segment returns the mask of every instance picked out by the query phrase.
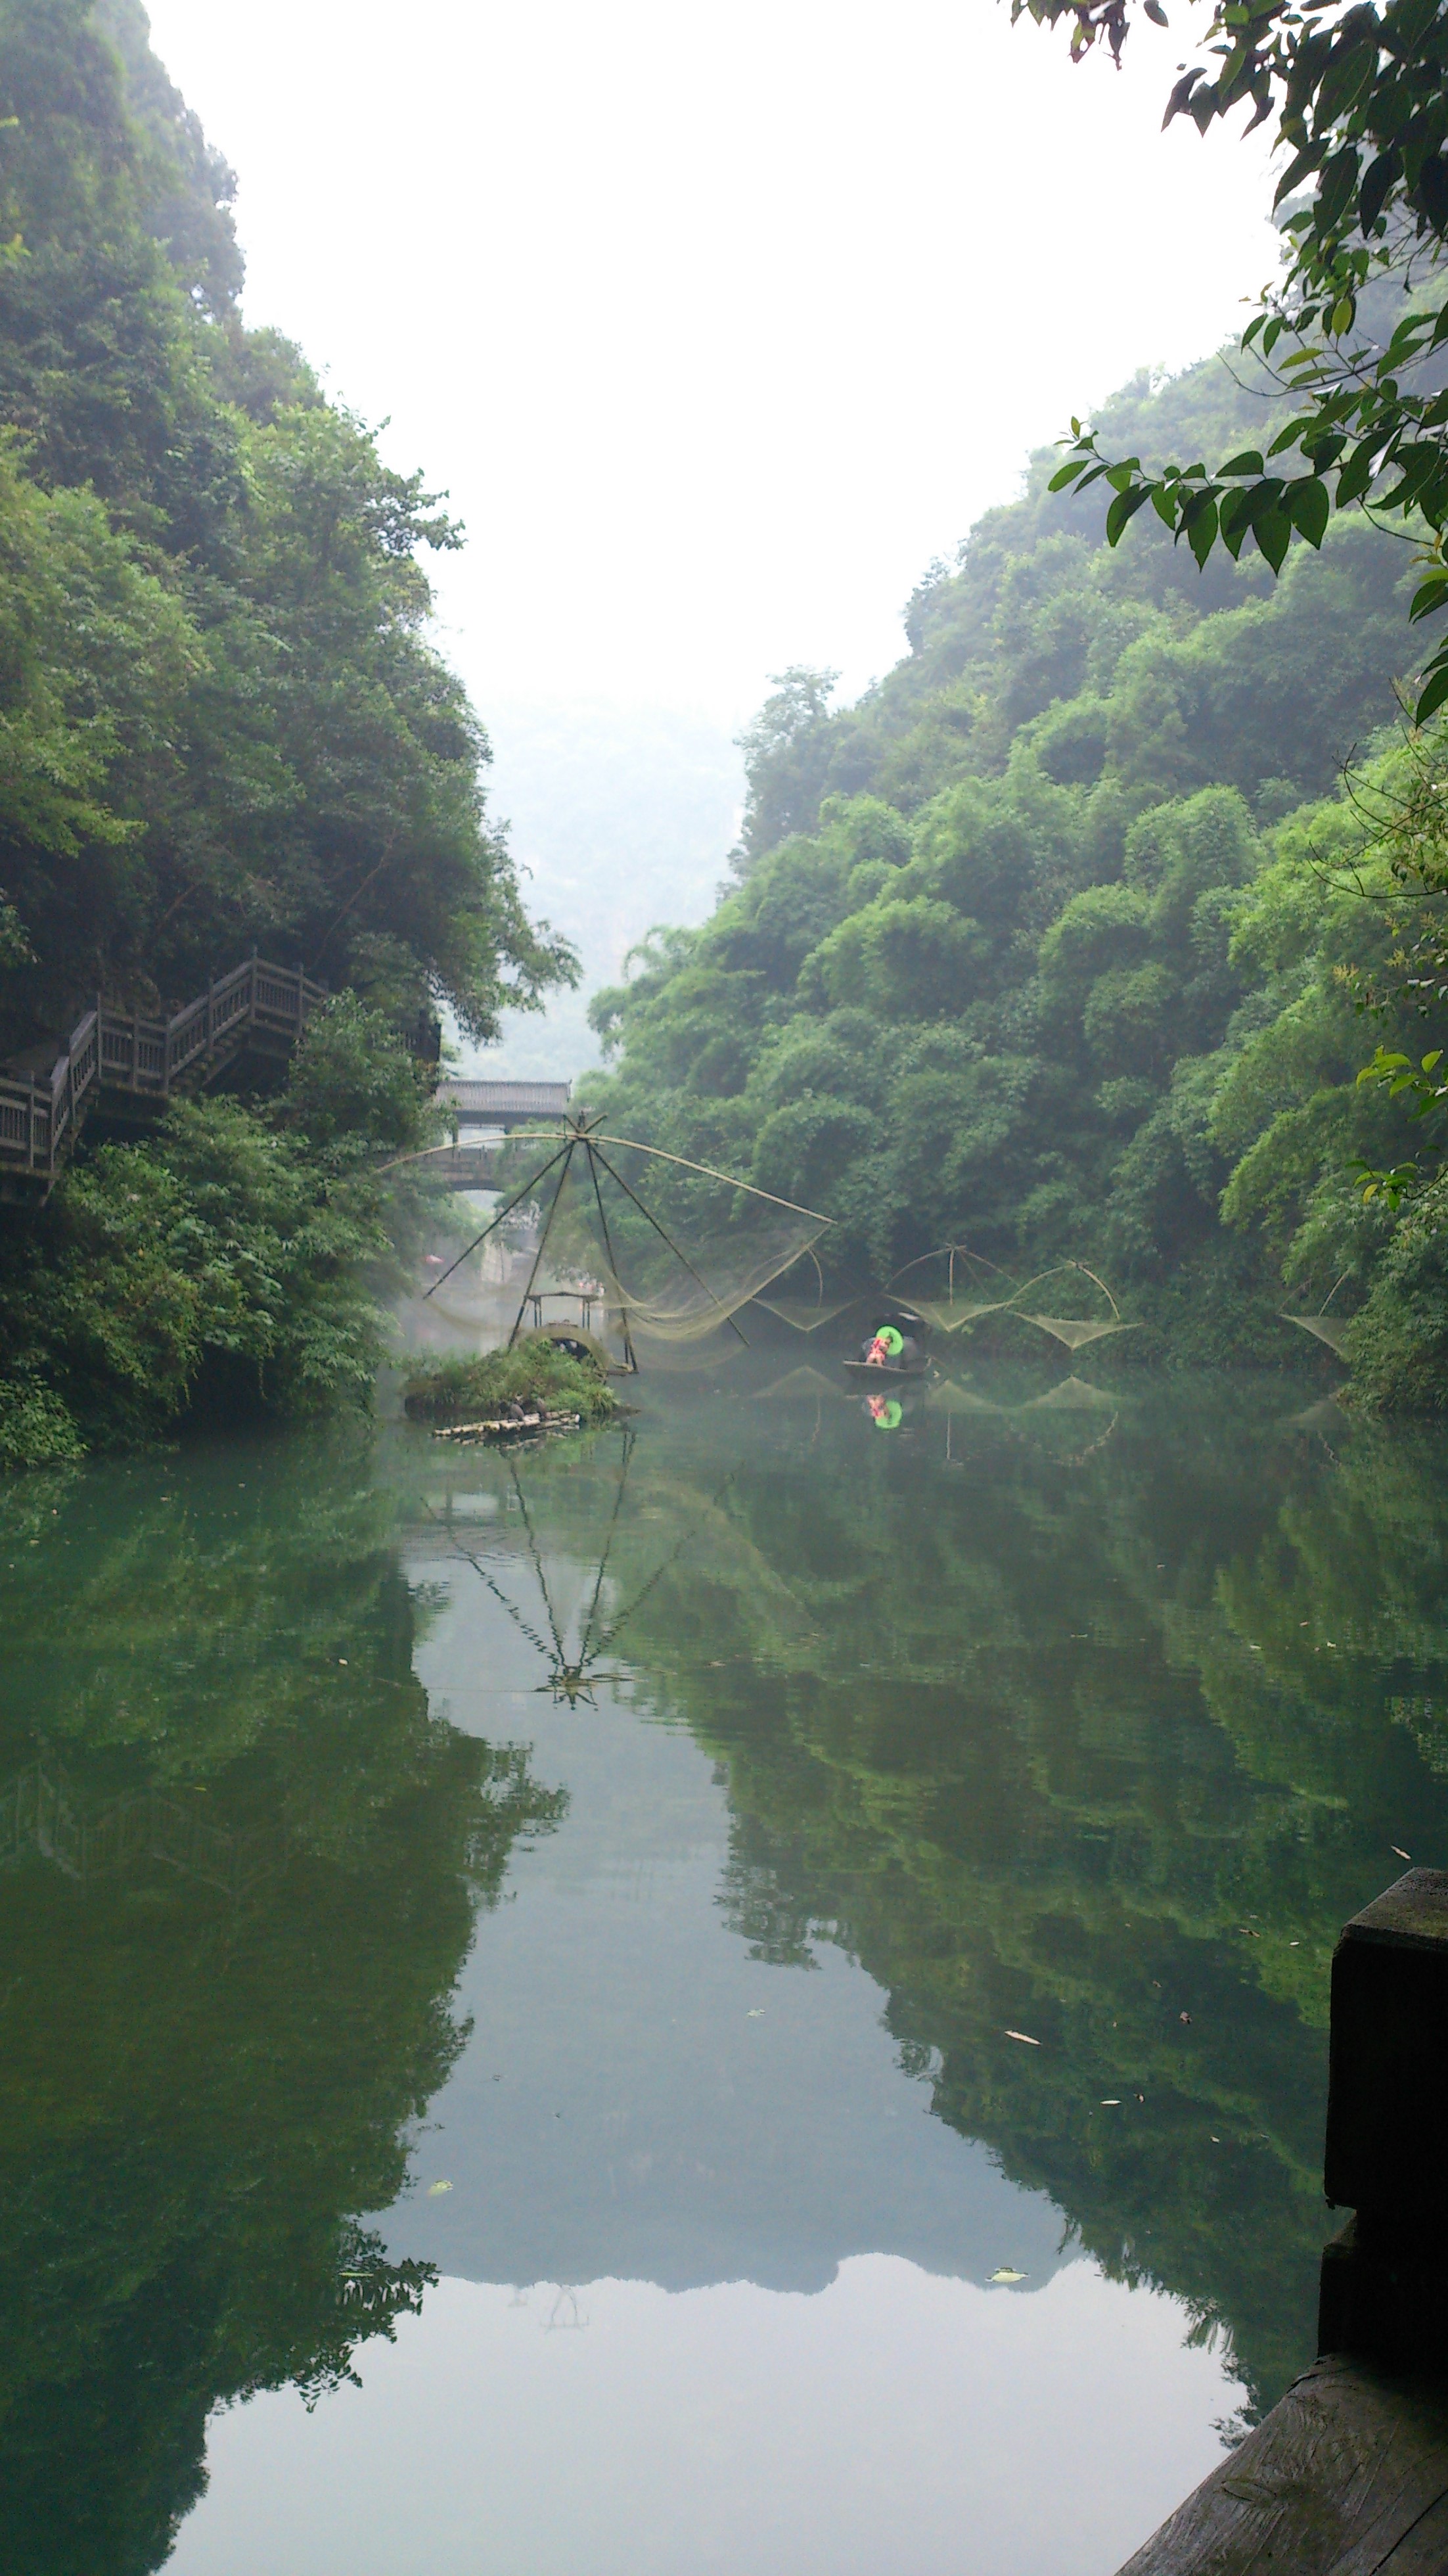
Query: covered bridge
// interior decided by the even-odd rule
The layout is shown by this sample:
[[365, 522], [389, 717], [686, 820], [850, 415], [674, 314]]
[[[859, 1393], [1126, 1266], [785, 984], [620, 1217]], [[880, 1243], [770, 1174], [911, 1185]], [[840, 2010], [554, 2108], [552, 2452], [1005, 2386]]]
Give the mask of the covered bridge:
[[561, 1118], [567, 1110], [571, 1087], [568, 1081], [449, 1079], [439, 1084], [436, 1096], [439, 1105], [452, 1111], [460, 1126], [479, 1126], [499, 1131], [535, 1119]]

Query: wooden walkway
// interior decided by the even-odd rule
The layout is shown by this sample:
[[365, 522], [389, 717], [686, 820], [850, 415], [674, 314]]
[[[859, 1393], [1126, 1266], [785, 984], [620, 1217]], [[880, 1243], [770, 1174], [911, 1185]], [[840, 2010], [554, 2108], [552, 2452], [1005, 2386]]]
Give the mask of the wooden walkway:
[[1448, 2565], [1448, 2389], [1440, 2376], [1397, 2377], [1343, 2355], [1321, 2359], [1295, 2383], [1284, 2400], [1122, 2570], [1119, 2576], [1445, 2576]]
[[1346, 1925], [1333, 1960], [1325, 2177], [1326, 2198], [1356, 2214], [1324, 2251], [1317, 2360], [1264, 2420], [1119, 2572], [1119, 2576], [1329, 2576], [1448, 2576], [1448, 1936], [1448, 1873], [1415, 1867]]
[[30, 1200], [45, 1197], [72, 1146], [87, 1109], [109, 1096], [162, 1105], [181, 1088], [207, 1080], [247, 1046], [288, 1051], [327, 994], [299, 969], [278, 968], [253, 957], [165, 1021], [124, 1014], [101, 999], [79, 1021], [48, 1074], [0, 1070], [0, 1196]]

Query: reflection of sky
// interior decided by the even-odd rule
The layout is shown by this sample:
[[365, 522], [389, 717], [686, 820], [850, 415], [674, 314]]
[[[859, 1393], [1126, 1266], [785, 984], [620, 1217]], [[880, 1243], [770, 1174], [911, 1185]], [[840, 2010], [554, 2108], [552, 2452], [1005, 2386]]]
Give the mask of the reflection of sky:
[[[479, 2281], [589, 2280], [609, 2274], [680, 2288], [741, 2278], [779, 2289], [822, 2289], [844, 2257], [880, 2250], [980, 2282], [1005, 2265], [1040, 2283], [1055, 2269], [1063, 2227], [1050, 2201], [1007, 2184], [983, 2147], [961, 2140], [929, 2114], [927, 2087], [900, 2074], [874, 1982], [825, 1943], [817, 1973], [755, 1962], [718, 1908], [729, 1826], [725, 1794], [692, 1738], [634, 1713], [600, 1685], [597, 1708], [571, 1712], [534, 1691], [540, 1661], [470, 1568], [451, 1568], [451, 1605], [419, 1659], [433, 1705], [491, 1740], [531, 1740], [534, 1776], [570, 1793], [564, 1824], [513, 1865], [508, 1903], [483, 1922], [458, 1995], [474, 2032], [458, 2072], [433, 2103], [414, 2164], [420, 2187], [389, 2220], [392, 2247]], [[575, 1567], [549, 1562], [549, 1591], [571, 1652], [592, 1586]], [[536, 1629], [547, 1633], [532, 1574], [487, 1560]], [[426, 2186], [442, 2178], [454, 2187], [430, 2200]]]
[[638, 2282], [605, 2280], [570, 2298], [448, 2280], [388, 2345], [366, 2345], [357, 2360], [363, 2388], [345, 2388], [309, 2416], [294, 2391], [260, 2398], [215, 2422], [209, 2447], [210, 2493], [186, 2524], [170, 2568], [186, 2576], [608, 2576], [1108, 2576], [1217, 2458], [1211, 2419], [1230, 2403], [1212, 2356], [1182, 2350], [1182, 2314], [1170, 2301], [1106, 2283], [1091, 2265], [1069, 2264], [1032, 2300], [934, 2277], [895, 2257], [856, 2257], [819, 2296], [782, 2294], [739, 2283], [673, 2295]]
[[[571, 1801], [559, 1831], [513, 1859], [503, 1904], [482, 1919], [456, 2002], [473, 2026], [462, 2060], [419, 2131], [410, 2190], [382, 2222], [392, 2252], [431, 2259], [445, 2278], [396, 2338], [358, 2353], [361, 2389], [344, 2388], [309, 2416], [293, 2391], [254, 2400], [211, 2426], [208, 2495], [185, 2525], [173, 2564], [181, 2576], [565, 2576], [891, 2576], [1106, 2576], [1209, 2468], [1239, 2393], [1210, 2353], [1185, 2349], [1186, 2315], [1172, 2300], [1112, 2284], [1063, 2248], [1060, 2212], [1004, 2180], [986, 2150], [931, 2117], [926, 2086], [901, 2074], [874, 1982], [826, 1943], [815, 1971], [756, 1962], [719, 1908], [729, 1822], [725, 1793], [692, 1737], [649, 1718], [640, 1681], [575, 1711], [552, 1704], [539, 1655], [477, 1575], [419, 1539], [409, 1572], [448, 1595], [417, 1662], [436, 1711], [495, 1742], [531, 1743], [533, 1776]], [[511, 1528], [485, 1514], [472, 1544], [541, 1636], [547, 1615]], [[571, 1651], [592, 1587], [587, 1569], [549, 1559], [549, 1590]], [[1026, 2275], [1019, 2287], [986, 2286], [1001, 2267]]]

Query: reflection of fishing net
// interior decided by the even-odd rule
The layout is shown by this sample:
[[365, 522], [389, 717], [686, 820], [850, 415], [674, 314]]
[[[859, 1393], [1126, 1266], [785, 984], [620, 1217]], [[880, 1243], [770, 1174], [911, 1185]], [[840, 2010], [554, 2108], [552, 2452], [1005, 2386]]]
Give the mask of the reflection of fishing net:
[[686, 1340], [652, 1335], [648, 1330], [632, 1326], [631, 1337], [639, 1363], [646, 1361], [651, 1369], [674, 1375], [705, 1375], [723, 1370], [734, 1362], [745, 1345], [727, 1326]]
[[926, 1400], [932, 1408], [953, 1415], [991, 1415], [1000, 1412], [999, 1407], [948, 1378], [943, 1378], [932, 1388]]
[[1038, 1396], [1010, 1404], [992, 1403], [947, 1377], [937, 1382], [926, 1400], [931, 1411], [945, 1416], [946, 1464], [965, 1465], [966, 1457], [951, 1443], [962, 1444], [968, 1455], [972, 1436], [984, 1437], [988, 1429], [996, 1440], [1004, 1437], [1043, 1448], [1062, 1465], [1079, 1465], [1112, 1436], [1119, 1419], [1118, 1399], [1072, 1375]]
[[808, 1400], [819, 1402], [843, 1402], [851, 1400], [848, 1391], [813, 1367], [806, 1365], [794, 1369], [766, 1388], [755, 1390], [753, 1401], [776, 1403], [788, 1403]]
[[639, 1340], [655, 1346], [712, 1342], [726, 1324], [743, 1341], [734, 1318], [738, 1309], [793, 1266], [821, 1235], [828, 1220], [691, 1160], [605, 1133], [602, 1120], [585, 1115], [566, 1124], [551, 1154], [527, 1175], [470, 1250], [501, 1226], [525, 1199], [538, 1208], [531, 1262], [510, 1339], [521, 1329], [531, 1307], [534, 1325], [578, 1317], [586, 1326], [594, 1308], [621, 1337], [625, 1364], [634, 1367]]
[[1030, 1400], [1018, 1409], [1023, 1412], [1082, 1412], [1117, 1409], [1118, 1399], [1112, 1394], [1072, 1375], [1061, 1381], [1045, 1393]]

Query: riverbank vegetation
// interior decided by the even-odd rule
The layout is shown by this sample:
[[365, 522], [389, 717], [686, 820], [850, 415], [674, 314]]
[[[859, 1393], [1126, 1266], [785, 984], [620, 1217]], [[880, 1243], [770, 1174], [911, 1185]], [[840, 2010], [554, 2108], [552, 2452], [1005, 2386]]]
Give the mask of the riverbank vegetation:
[[[1260, 551], [1199, 567], [1147, 511], [1109, 549], [1098, 494], [1050, 491], [1056, 457], [1036, 457], [1022, 499], [979, 520], [953, 564], [934, 566], [907, 607], [908, 656], [852, 706], [834, 708], [829, 673], [786, 672], [746, 738], [750, 793], [735, 880], [701, 929], [653, 933], [626, 982], [593, 1005], [616, 1068], [600, 1094], [623, 1131], [727, 1168], [835, 1220], [821, 1248], [842, 1277], [883, 1279], [936, 1244], [960, 1242], [1019, 1275], [1077, 1257], [1127, 1294], [1136, 1357], [1278, 1363], [1292, 1354], [1283, 1305], [1350, 1317], [1363, 1395], [1384, 1404], [1448, 1398], [1448, 1321], [1438, 1244], [1440, 1192], [1363, 1195], [1363, 1170], [1433, 1169], [1434, 1124], [1414, 1128], [1389, 1082], [1357, 1082], [1375, 1047], [1419, 1061], [1432, 1050], [1436, 991], [1391, 961], [1442, 912], [1448, 840], [1421, 840], [1417, 882], [1403, 878], [1398, 818], [1448, 775], [1448, 749], [1408, 730], [1394, 687], [1412, 673], [1410, 552], [1360, 519], [1336, 520], [1318, 553], [1296, 552], [1278, 581]], [[1164, 385], [1140, 379], [1105, 408], [1100, 430], [1122, 449], [1194, 452], [1272, 422], [1272, 387], [1215, 359]]]
[[385, 1166], [416, 1152], [435, 1124], [426, 1082], [385, 1017], [343, 993], [309, 1026], [276, 1098], [252, 1103], [227, 1097], [178, 1101], [145, 1142], [104, 1144], [64, 1173], [44, 1210], [0, 1233], [0, 1309], [6, 1336], [0, 1388], [0, 1463], [80, 1456], [88, 1446], [126, 1447], [164, 1436], [182, 1422], [314, 1417], [345, 1403], [367, 1404], [388, 1344], [383, 1299], [404, 1285], [431, 1207], [424, 1165]]
[[441, 1426], [492, 1420], [515, 1408], [526, 1415], [571, 1415], [587, 1425], [612, 1418], [620, 1410], [618, 1397], [606, 1378], [604, 1357], [580, 1340], [572, 1350], [544, 1332], [527, 1335], [513, 1348], [419, 1361], [411, 1367], [404, 1390], [404, 1408], [409, 1418]]
[[384, 1257], [400, 1194], [363, 1179], [364, 1141], [380, 1164], [422, 1112], [395, 1031], [443, 1001], [473, 1038], [574, 971], [566, 944], [525, 917], [512, 865], [480, 793], [487, 738], [461, 686], [426, 639], [431, 596], [421, 557], [463, 540], [440, 495], [385, 463], [367, 425], [325, 397], [300, 351], [243, 323], [230, 174], [152, 54], [138, 0], [0, 0], [0, 1058], [54, 1049], [97, 991], [141, 1013], [175, 1007], [255, 948], [351, 997], [271, 1110], [231, 1099], [176, 1106], [156, 1137], [90, 1154], [63, 1180], [46, 1217], [0, 1209], [0, 1456], [23, 1457], [140, 1434], [217, 1398], [225, 1371], [274, 1411], [310, 1410], [370, 1385], [375, 1337], [358, 1267]]

